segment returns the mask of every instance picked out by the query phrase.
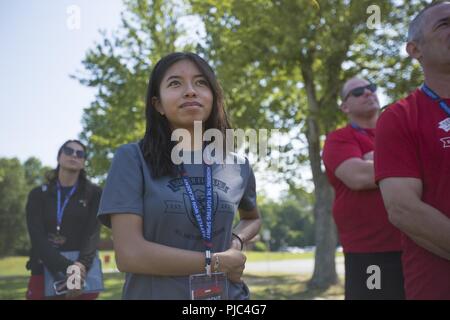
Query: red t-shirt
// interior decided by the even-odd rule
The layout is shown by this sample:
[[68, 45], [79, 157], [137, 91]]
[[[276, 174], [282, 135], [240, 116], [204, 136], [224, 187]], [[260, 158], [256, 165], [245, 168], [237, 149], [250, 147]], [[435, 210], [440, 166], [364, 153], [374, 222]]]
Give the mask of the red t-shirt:
[[[418, 89], [407, 97], [390, 106], [381, 116], [378, 122], [377, 129], [375, 165], [376, 181], [391, 177], [411, 177], [421, 179], [423, 184], [422, 200], [450, 218], [450, 117], [437, 104]], [[450, 299], [450, 262], [434, 254], [419, 246], [408, 237], [403, 234], [403, 262], [406, 296], [410, 299]], [[446, 100], [450, 106], [450, 99]]]
[[379, 189], [356, 191], [349, 189], [335, 174], [336, 168], [346, 160], [353, 158], [363, 158], [364, 154], [374, 150], [374, 143], [375, 129], [354, 129], [349, 125], [328, 134], [323, 151], [323, 160], [328, 178], [335, 191], [335, 199], [333, 205], [333, 215], [344, 252], [355, 253], [366, 253], [396, 251], [401, 251], [400, 232], [389, 222]]

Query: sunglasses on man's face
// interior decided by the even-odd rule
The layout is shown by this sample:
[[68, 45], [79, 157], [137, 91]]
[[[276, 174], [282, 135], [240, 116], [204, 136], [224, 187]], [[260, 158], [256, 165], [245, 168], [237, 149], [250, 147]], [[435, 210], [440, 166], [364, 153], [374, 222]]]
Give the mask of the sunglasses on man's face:
[[74, 153], [76, 157], [81, 159], [84, 158], [85, 158], [85, 152], [82, 150], [76, 150], [68, 146], [64, 146], [62, 151], [63, 151], [64, 154], [68, 156], [72, 156]]
[[372, 83], [370, 84], [365, 86], [357, 87], [349, 91], [344, 100], [344, 101], [347, 100], [350, 95], [354, 96], [355, 97], [359, 97], [363, 95], [366, 89], [367, 89], [373, 93], [377, 90], [377, 88], [376, 84], [372, 84]]

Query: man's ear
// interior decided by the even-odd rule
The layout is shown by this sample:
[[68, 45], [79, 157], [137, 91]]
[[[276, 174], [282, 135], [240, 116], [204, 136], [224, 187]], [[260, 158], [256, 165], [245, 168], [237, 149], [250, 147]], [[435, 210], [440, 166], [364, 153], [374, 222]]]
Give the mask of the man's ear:
[[152, 97], [152, 104], [158, 112], [159, 114], [160, 112], [161, 116], [164, 116], [164, 111], [158, 98], [156, 97]]
[[421, 57], [422, 59], [422, 54], [420, 49], [417, 43], [413, 41], [409, 41], [406, 45], [406, 50], [407, 52], [410, 57], [420, 61]]
[[342, 102], [340, 106], [339, 107], [340, 110], [346, 114], [348, 113], [348, 107], [346, 103], [347, 102]]

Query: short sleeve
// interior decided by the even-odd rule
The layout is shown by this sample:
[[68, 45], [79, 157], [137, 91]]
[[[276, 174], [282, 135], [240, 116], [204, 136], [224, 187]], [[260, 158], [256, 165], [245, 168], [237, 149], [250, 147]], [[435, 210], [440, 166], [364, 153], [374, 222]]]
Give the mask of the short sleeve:
[[143, 216], [143, 192], [144, 194], [143, 171], [142, 164], [139, 153], [138, 146], [133, 144], [127, 144], [118, 148], [115, 154], [109, 171], [107, 177], [104, 189], [101, 197], [98, 214], [100, 221], [106, 226], [111, 227], [110, 218], [110, 214], [117, 213], [132, 213]]
[[374, 159], [375, 171], [375, 179], [377, 183], [384, 178], [393, 177], [406, 177], [421, 178], [420, 168], [414, 134], [408, 125], [407, 117], [401, 115], [402, 109], [395, 107], [401, 107], [397, 105], [393, 105], [387, 111], [383, 112], [377, 123], [375, 143], [375, 155]]
[[246, 168], [247, 176], [244, 193], [239, 204], [239, 208], [244, 210], [249, 211], [255, 208], [256, 206], [256, 183], [254, 173], [249, 163], [248, 159], [246, 159], [246, 163], [245, 164]]
[[360, 146], [356, 139], [349, 136], [349, 134], [345, 134], [341, 132], [332, 132], [327, 138], [324, 147], [322, 157], [324, 163], [326, 168], [333, 174], [339, 165], [345, 161], [351, 158], [362, 158], [363, 154]]

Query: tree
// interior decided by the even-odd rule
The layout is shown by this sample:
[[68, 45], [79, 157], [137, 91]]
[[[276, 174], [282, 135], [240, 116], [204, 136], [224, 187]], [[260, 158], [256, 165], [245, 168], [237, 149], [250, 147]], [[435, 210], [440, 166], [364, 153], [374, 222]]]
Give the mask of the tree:
[[44, 182], [44, 173], [51, 169], [42, 165], [41, 161], [35, 157], [31, 157], [21, 164], [17, 158], [10, 159], [4, 158], [0, 158], [0, 250], [0, 256], [15, 254], [27, 255], [30, 245], [26, 224], [25, 207], [28, 193], [35, 187]]
[[88, 147], [90, 154], [87, 167], [90, 175], [98, 177], [102, 182], [107, 171], [115, 149], [122, 144], [136, 141], [143, 137], [145, 130], [145, 98], [148, 80], [152, 67], [162, 56], [177, 50], [192, 49], [189, 45], [177, 46], [176, 42], [183, 35], [177, 24], [182, 6], [172, 1], [163, 1], [129, 0], [125, 2], [127, 11], [122, 14], [122, 25], [110, 38], [103, 31], [103, 41], [88, 51], [83, 61], [85, 70], [72, 76], [82, 84], [97, 89], [96, 99], [84, 111], [82, 123], [84, 127], [80, 138]]
[[43, 166], [41, 161], [35, 157], [29, 157], [23, 164], [24, 171], [25, 175], [25, 179], [29, 190], [30, 190], [36, 186], [41, 185], [45, 182], [45, 174], [49, 171], [53, 169], [47, 166]]
[[0, 257], [15, 253], [17, 247], [23, 244], [23, 238], [27, 236], [25, 213], [25, 204], [27, 192], [27, 188], [25, 178], [25, 173], [20, 161], [16, 158], [10, 159], [0, 158], [0, 246]]
[[284, 198], [279, 202], [265, 202], [260, 204], [260, 209], [262, 217], [264, 230], [269, 230], [271, 235], [270, 248], [273, 252], [284, 246], [300, 246], [298, 247], [310, 246], [314, 244], [314, 236], [313, 223], [311, 214], [312, 208], [312, 194], [303, 193], [301, 197], [297, 197], [289, 196]]
[[[413, 77], [418, 68], [402, 62], [399, 50], [407, 19], [407, 13], [415, 12], [418, 1], [377, 1], [377, 7], [381, 13], [383, 28], [369, 29], [367, 8], [372, 5], [372, 1], [358, 0], [309, 1], [305, 0], [289, 1], [258, 0], [254, 1], [214, 0], [191, 0], [193, 11], [201, 17], [205, 25], [206, 33], [202, 50], [209, 61], [213, 61], [225, 90], [229, 107], [235, 124], [242, 128], [269, 128], [274, 126], [288, 130], [294, 127], [300, 128], [300, 137], [306, 137], [307, 153], [307, 162], [311, 168], [315, 199], [314, 214], [317, 247], [314, 274], [309, 284], [313, 287], [325, 288], [337, 281], [334, 258], [337, 240], [334, 224], [331, 217], [332, 190], [327, 181], [321, 162], [321, 151], [324, 135], [343, 121], [343, 117], [338, 115], [339, 91], [346, 79], [357, 74], [387, 85], [387, 93], [394, 97], [406, 94], [405, 88], [411, 88], [416, 81]], [[291, 186], [295, 187], [295, 171], [285, 176]], [[305, 156], [298, 153], [298, 166]], [[376, 71], [379, 78], [373, 79]]]

